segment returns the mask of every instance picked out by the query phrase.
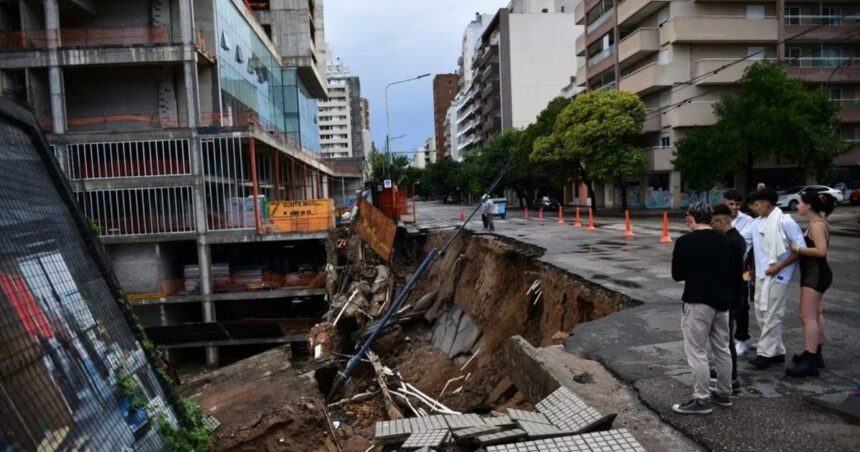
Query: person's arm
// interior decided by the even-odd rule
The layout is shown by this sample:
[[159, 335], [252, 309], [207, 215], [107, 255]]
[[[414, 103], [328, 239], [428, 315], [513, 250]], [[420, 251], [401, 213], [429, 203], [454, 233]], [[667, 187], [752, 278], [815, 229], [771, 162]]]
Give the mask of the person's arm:
[[686, 277], [686, 271], [688, 267], [686, 263], [685, 237], [679, 238], [673, 251], [672, 266], [671, 268], [673, 281], [685, 281]]
[[[783, 221], [783, 230], [790, 243], [790, 248], [793, 250], [805, 248], [805, 242], [801, 228], [794, 220], [789, 218], [788, 221]], [[785, 259], [768, 268], [765, 272], [768, 276], [773, 276], [777, 274], [785, 268], [793, 264], [799, 260], [799, 256], [795, 251]]]
[[820, 222], [815, 222], [810, 226], [809, 233], [814, 244], [814, 247], [799, 247], [793, 246], [792, 251], [797, 255], [819, 258], [826, 257], [828, 249], [826, 226]]
[[753, 241], [752, 220], [742, 229], [735, 228], [738, 230], [748, 246], [751, 246]]

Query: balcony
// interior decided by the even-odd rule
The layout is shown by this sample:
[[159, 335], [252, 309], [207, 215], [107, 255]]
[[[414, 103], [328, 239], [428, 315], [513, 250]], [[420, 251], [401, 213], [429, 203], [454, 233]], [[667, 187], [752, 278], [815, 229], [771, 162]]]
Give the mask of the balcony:
[[802, 33], [798, 40], [811, 41], [846, 40], [860, 41], [860, 36], [852, 32], [851, 28], [860, 26], [860, 15], [845, 16], [803, 15], [787, 15], [783, 17], [786, 35], [792, 36]]
[[757, 19], [753, 19], [742, 16], [678, 16], [666, 23], [660, 30], [660, 43], [671, 43], [695, 42], [710, 43], [774, 43], [778, 40], [779, 20], [775, 17], [768, 17]]
[[619, 27], [634, 24], [657, 11], [660, 8], [669, 2], [669, 0], [624, 0], [618, 4], [618, 21]]
[[843, 123], [860, 123], [860, 99], [833, 99], [833, 101], [838, 103], [841, 107], [840, 118]]
[[673, 83], [670, 71], [671, 66], [665, 65], [660, 65], [655, 62], [647, 65], [621, 78], [620, 83], [620, 90], [634, 93], [642, 95], [664, 88], [671, 87]]
[[683, 104], [671, 110], [667, 113], [669, 125], [674, 128], [679, 127], [684, 127], [707, 126], [715, 124], [717, 120], [714, 110], [715, 102], [706, 101], [694, 102]]
[[615, 46], [613, 45], [605, 49], [590, 57], [587, 62], [588, 68], [592, 68], [608, 58], [614, 54]]
[[585, 34], [581, 32], [576, 38], [575, 42], [576, 56], [585, 56], [587, 48], [585, 44]]
[[610, 9], [606, 11], [592, 23], [586, 26], [586, 34], [591, 33], [612, 18], [615, 11], [614, 8], [610, 8]]
[[586, 13], [585, 15], [585, 5], [586, 1], [583, 0], [577, 3], [574, 10], [574, 17], [576, 25], [584, 25]]
[[659, 108], [646, 108], [645, 111], [646, 115], [645, 120], [643, 124], [643, 129], [645, 133], [654, 132], [659, 132], [662, 127], [662, 118], [663, 114], [661, 113]]
[[658, 28], [640, 28], [628, 36], [621, 40], [618, 46], [619, 52], [619, 63], [623, 65], [632, 63], [650, 54], [658, 52], [660, 48]]
[[789, 74], [808, 83], [855, 83], [860, 77], [860, 57], [851, 58], [837, 57], [805, 57], [799, 58], [786, 59], [789, 65]]
[[652, 147], [643, 149], [646, 159], [644, 171], [670, 171], [674, 169], [672, 162], [674, 156], [672, 147]]
[[756, 60], [750, 59], [741, 61], [737, 58], [709, 58], [699, 60], [695, 63], [695, 67], [694, 71], [697, 85], [712, 85], [733, 84], [739, 82], [747, 68], [760, 60]]
[[587, 80], [587, 69], [585, 64], [581, 64], [577, 69], [576, 76], [576, 80], [579, 85], [581, 85], [586, 84]]

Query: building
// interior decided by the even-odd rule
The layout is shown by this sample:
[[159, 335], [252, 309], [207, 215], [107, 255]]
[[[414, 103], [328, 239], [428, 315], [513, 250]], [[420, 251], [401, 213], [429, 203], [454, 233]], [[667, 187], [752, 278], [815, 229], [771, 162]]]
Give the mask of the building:
[[499, 9], [486, 26], [476, 43], [471, 64], [471, 84], [464, 93], [459, 115], [465, 123], [463, 130], [469, 130], [460, 142], [461, 151], [476, 146], [484, 146], [495, 136], [505, 130], [523, 128], [532, 123], [549, 102], [567, 85], [576, 71], [575, 43], [582, 30], [574, 22], [573, 11], [575, 2], [555, 0], [513, 0], [507, 8]]
[[[101, 3], [93, 10], [89, 1], [4, 2], [0, 51], [0, 74], [4, 95], [31, 108], [46, 130], [47, 137], [84, 213], [101, 242], [122, 285], [153, 341], [165, 348], [174, 362], [218, 364], [219, 352], [232, 356], [276, 343], [303, 341], [308, 327], [314, 323], [309, 314], [323, 311], [323, 291], [317, 282], [327, 261], [326, 242], [332, 223], [330, 194], [336, 179], [359, 179], [361, 174], [343, 172], [319, 158], [316, 95], [325, 95], [325, 79], [314, 79], [313, 54], [281, 52], [268, 36], [281, 36], [274, 21], [268, 34], [242, 0], [175, 0], [169, 3], [134, 0]], [[295, 49], [314, 50], [313, 38], [308, 38]], [[323, 27], [321, 14], [310, 18], [318, 32]], [[321, 11], [321, 1], [303, 1], [315, 11]], [[254, 1], [262, 17], [268, 2]]]
[[329, 87], [329, 99], [319, 102], [321, 142], [322, 154], [330, 158], [349, 158], [364, 159], [366, 151], [364, 147], [363, 131], [365, 126], [362, 114], [362, 101], [359, 77], [352, 75], [347, 66], [338, 58], [327, 65], [326, 71]]
[[[860, 40], [856, 28], [860, 5], [847, 2], [719, 1], [658, 1], [626, 0], [615, 5], [612, 0], [586, 0], [575, 8], [576, 22], [587, 27], [576, 48], [581, 61], [575, 81], [588, 90], [619, 89], [635, 93], [642, 97], [648, 112], [644, 126], [646, 134], [642, 143], [647, 162], [642, 177], [629, 191], [634, 205], [654, 208], [679, 207], [688, 202], [681, 175], [672, 165], [674, 146], [692, 127], [712, 125], [716, 120], [712, 107], [723, 96], [731, 93], [747, 67], [762, 59], [782, 60], [790, 64], [789, 73], [812, 86], [829, 85], [832, 97], [843, 105], [843, 135], [850, 140], [860, 139], [860, 109], [856, 100], [860, 97], [860, 64], [852, 58], [860, 52]], [[792, 180], [798, 173], [795, 167], [778, 162], [758, 162], [755, 177], [768, 180], [774, 184], [797, 184], [805, 181]], [[598, 196], [598, 201], [611, 206], [619, 197], [609, 185]], [[840, 158], [836, 165], [858, 165], [860, 155], [856, 151]], [[738, 178], [735, 186], [747, 186], [746, 182]]]
[[423, 147], [416, 149], [410, 164], [411, 167], [419, 169], [423, 169], [432, 163], [437, 162], [437, 155], [435, 137], [432, 137], [427, 139]]
[[464, 153], [478, 144], [478, 129], [477, 110], [475, 96], [477, 86], [473, 86], [473, 75], [472, 64], [475, 52], [475, 48], [480, 37], [492, 19], [494, 15], [476, 13], [474, 20], [470, 21], [465, 30], [461, 42], [461, 55], [458, 59], [459, 91], [452, 103], [456, 108], [456, 134], [457, 150], [451, 149], [452, 158], [455, 153], [461, 158]]
[[459, 76], [456, 74], [437, 74], [433, 80], [434, 125], [435, 127], [435, 141], [437, 149], [437, 159], [446, 155], [447, 139], [446, 140], [445, 124], [447, 117], [449, 108], [458, 91]]
[[372, 135], [370, 129], [370, 114], [369, 103], [366, 98], [361, 98], [361, 114], [362, 136], [362, 145], [364, 152], [365, 161], [369, 164], [370, 160], [371, 152], [374, 148], [373, 147]]
[[455, 97], [448, 109], [446, 110], [445, 120], [443, 124], [445, 144], [444, 151], [444, 155], [448, 156], [455, 161], [462, 161], [462, 157], [459, 152], [458, 132], [457, 123], [457, 112], [459, 105], [459, 97]]

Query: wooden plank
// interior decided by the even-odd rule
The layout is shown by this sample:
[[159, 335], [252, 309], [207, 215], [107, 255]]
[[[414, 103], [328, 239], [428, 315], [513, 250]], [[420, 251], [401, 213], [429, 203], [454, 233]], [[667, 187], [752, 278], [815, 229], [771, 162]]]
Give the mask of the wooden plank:
[[402, 414], [393, 401], [384, 377], [383, 367], [378, 357], [375, 353], [368, 351], [367, 356], [371, 363], [376, 373], [378, 383], [382, 392], [389, 419], [394, 420], [403, 418]]

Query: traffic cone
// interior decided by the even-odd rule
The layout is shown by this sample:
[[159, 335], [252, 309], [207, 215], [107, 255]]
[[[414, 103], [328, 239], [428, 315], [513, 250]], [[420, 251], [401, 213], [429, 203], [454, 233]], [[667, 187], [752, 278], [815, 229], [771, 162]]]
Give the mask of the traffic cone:
[[543, 211], [542, 207], [540, 210], [539, 208], [539, 216], [538, 218], [541, 224], [543, 224], [544, 220]]
[[465, 217], [464, 212], [462, 209], [459, 215], [459, 220], [461, 221], [465, 221]]
[[529, 221], [530, 220], [529, 211], [528, 207], [525, 207], [524, 215], [524, 219], [527, 221]]
[[624, 237], [628, 238], [632, 238], [634, 236], [631, 225], [629, 213], [629, 210], [625, 210], [625, 225], [626, 229], [625, 230]]
[[557, 223], [560, 224], [564, 224], [563, 213], [563, 207], [561, 206], [559, 206]]
[[575, 211], [575, 222], [573, 226], [575, 228], [581, 228], [582, 226], [580, 218], [580, 209], [578, 206]]
[[659, 242], [663, 244], [671, 243], [672, 239], [670, 237], [669, 233], [668, 212], [664, 211], [663, 219], [662, 236]]
[[588, 215], [588, 223], [587, 230], [592, 231], [596, 230], [595, 229], [593, 218], [592, 208], [589, 208]]

